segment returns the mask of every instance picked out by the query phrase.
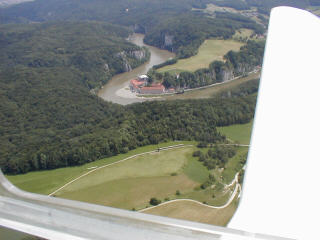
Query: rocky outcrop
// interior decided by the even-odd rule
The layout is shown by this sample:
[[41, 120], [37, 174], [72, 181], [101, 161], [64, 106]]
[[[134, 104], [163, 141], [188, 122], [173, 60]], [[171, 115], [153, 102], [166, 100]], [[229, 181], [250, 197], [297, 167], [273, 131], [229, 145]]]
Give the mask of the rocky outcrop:
[[123, 51], [118, 53], [117, 52], [116, 57], [117, 57], [122, 59], [123, 67], [123, 71], [128, 72], [132, 70], [132, 68], [128, 61], [127, 56], [125, 51]]
[[221, 72], [222, 82], [224, 82], [230, 80], [234, 78], [234, 74], [232, 70], [230, 69], [223, 69]]
[[104, 65], [104, 70], [107, 72], [111, 71], [110, 70], [109, 66], [106, 62]]
[[123, 64], [123, 71], [127, 72], [132, 70], [132, 68], [136, 67], [136, 66], [141, 64], [141, 63], [146, 61], [148, 58], [149, 57], [147, 49], [143, 48], [139, 50], [124, 51], [117, 53], [116, 56], [117, 57], [121, 59]]
[[146, 58], [146, 51], [144, 50], [138, 50], [134, 51], [128, 52], [130, 53], [128, 54], [138, 60], [142, 60], [142, 59]]
[[145, 34], [146, 32], [146, 28], [143, 26], [139, 24], [134, 24], [136, 25], [132, 25], [131, 28], [133, 31], [133, 32], [137, 33], [141, 33]]
[[174, 37], [174, 36], [167, 34], [165, 34], [164, 37], [164, 46], [167, 47], [171, 47], [173, 45]]
[[248, 64], [241, 64], [240, 66], [239, 64], [235, 70], [235, 73], [238, 75], [242, 75], [252, 71], [255, 69], [255, 66], [252, 66]]
[[127, 72], [132, 71], [132, 68], [127, 59], [124, 59], [123, 66], [124, 64], [124, 71]]

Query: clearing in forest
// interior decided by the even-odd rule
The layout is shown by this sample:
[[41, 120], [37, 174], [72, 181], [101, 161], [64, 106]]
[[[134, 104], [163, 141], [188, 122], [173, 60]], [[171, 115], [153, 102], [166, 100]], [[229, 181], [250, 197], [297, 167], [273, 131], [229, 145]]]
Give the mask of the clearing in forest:
[[227, 52], [231, 50], [235, 51], [239, 51], [240, 47], [244, 45], [244, 43], [233, 40], [208, 39], [204, 41], [204, 43], [200, 46], [197, 54], [189, 58], [183, 59], [179, 59], [177, 63], [163, 67], [157, 70], [160, 72], [164, 72], [168, 71], [172, 72], [176, 72], [178, 73], [182, 71], [194, 71], [198, 69], [204, 68], [208, 68], [210, 63], [216, 60], [223, 61], [223, 57]]
[[236, 124], [224, 127], [218, 127], [218, 132], [219, 130], [222, 134], [226, 135], [226, 137], [234, 142], [241, 144], [250, 144], [251, 132], [252, 131], [253, 121], [248, 122], [250, 123], [244, 124]]

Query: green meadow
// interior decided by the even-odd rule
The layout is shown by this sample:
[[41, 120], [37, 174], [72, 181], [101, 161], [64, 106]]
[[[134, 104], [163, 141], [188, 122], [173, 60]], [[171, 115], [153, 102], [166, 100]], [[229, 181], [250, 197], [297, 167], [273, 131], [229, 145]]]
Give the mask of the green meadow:
[[236, 143], [247, 145], [250, 144], [251, 132], [253, 125], [253, 121], [248, 122], [250, 123], [244, 124], [237, 124], [225, 127], [218, 127], [218, 132], [219, 130], [222, 134], [226, 135], [226, 137]]
[[194, 188], [199, 187], [201, 183], [207, 179], [209, 171], [191, 155], [196, 149], [196, 147], [186, 147], [175, 149], [148, 154], [134, 158], [96, 171], [89, 175], [71, 184], [56, 194], [56, 196], [65, 198], [78, 200], [121, 208], [130, 209], [134, 208], [139, 209], [149, 205], [150, 198], [155, 197], [162, 200], [168, 197], [173, 197], [178, 189], [181, 193], [194, 191]]
[[159, 72], [164, 72], [168, 71], [172, 73], [178, 73], [182, 71], [194, 71], [198, 69], [204, 68], [208, 68], [210, 63], [216, 60], [223, 61], [223, 57], [229, 50], [239, 51], [240, 47], [245, 44], [234, 40], [225, 40], [213, 39], [205, 40], [198, 50], [198, 52], [196, 55], [189, 58], [177, 60], [179, 61], [173, 65], [169, 65], [162, 68], [158, 69]]
[[26, 174], [16, 175], [11, 176], [10, 174], [6, 176], [11, 182], [19, 188], [26, 191], [48, 195], [65, 184], [74, 179], [91, 170], [89, 168], [103, 166], [107, 164], [113, 163], [131, 156], [137, 154], [155, 150], [160, 147], [163, 147], [180, 144], [191, 144], [195, 142], [170, 141], [170, 142], [163, 143], [156, 145], [150, 145], [142, 147], [132, 150], [127, 153], [117, 155], [112, 157], [106, 158], [89, 163], [80, 166], [61, 168], [52, 170], [38, 171], [34, 172], [30, 172]]

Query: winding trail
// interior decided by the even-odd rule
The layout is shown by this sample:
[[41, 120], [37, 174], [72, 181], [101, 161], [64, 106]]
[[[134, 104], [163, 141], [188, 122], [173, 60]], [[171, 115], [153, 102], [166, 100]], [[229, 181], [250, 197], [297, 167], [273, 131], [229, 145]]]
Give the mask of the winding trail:
[[95, 168], [94, 169], [87, 172], [72, 180], [65, 184], [64, 185], [48, 195], [49, 196], [51, 196], [55, 194], [71, 184], [80, 179], [94, 172], [103, 168], [117, 164], [128, 160], [134, 158], [138, 156], [147, 155], [145, 154], [155, 153], [160, 151], [164, 151], [178, 148], [194, 146], [195, 145], [191, 145], [179, 144], [178, 145], [174, 145], [166, 147], [159, 148], [156, 150], [151, 151], [133, 155], [121, 160]]
[[139, 212], [143, 212], [149, 210], [165, 205], [175, 202], [185, 201], [189, 202], [193, 202], [211, 209], [222, 209], [228, 207], [233, 201], [237, 195], [239, 189], [239, 196], [241, 193], [241, 186], [238, 182], [238, 177], [239, 173], [238, 172], [232, 182], [228, 185], [225, 187], [229, 187], [236, 183], [236, 186], [231, 196], [225, 204], [221, 206], [216, 206], [208, 205], [196, 200], [188, 199], [176, 199], [165, 202], [158, 205], [147, 208], [145, 208], [141, 210], [139, 210]]

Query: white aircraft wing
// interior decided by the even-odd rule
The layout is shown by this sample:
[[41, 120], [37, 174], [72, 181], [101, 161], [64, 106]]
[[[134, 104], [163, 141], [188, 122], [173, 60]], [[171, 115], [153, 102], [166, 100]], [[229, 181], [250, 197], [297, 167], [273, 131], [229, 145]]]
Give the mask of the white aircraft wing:
[[319, 223], [320, 207], [320, 117], [320, 19], [309, 12], [288, 7], [280, 7], [272, 10], [261, 78], [253, 130], [244, 182], [242, 198], [238, 210], [228, 226], [233, 228], [297, 239], [320, 239]]

